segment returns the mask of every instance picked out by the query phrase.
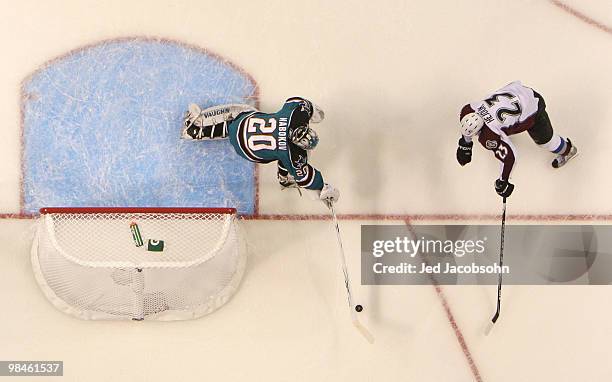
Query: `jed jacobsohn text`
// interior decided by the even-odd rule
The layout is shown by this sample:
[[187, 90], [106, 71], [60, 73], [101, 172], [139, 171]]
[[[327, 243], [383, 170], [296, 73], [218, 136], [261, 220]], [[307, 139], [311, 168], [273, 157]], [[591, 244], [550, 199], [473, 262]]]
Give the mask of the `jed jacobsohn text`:
[[464, 255], [481, 254], [485, 251], [484, 244], [487, 238], [480, 240], [438, 240], [426, 239], [422, 237], [416, 240], [410, 239], [407, 237], [397, 237], [393, 240], [374, 240], [372, 246], [372, 256], [379, 258], [389, 254], [399, 254], [414, 257], [418, 254], [442, 254], [453, 255], [457, 257], [463, 257]]
[[414, 264], [402, 263], [398, 265], [385, 265], [381, 263], [375, 263], [373, 267], [374, 273], [379, 274], [448, 274], [474, 274], [509, 273], [509, 267], [505, 265], [500, 267], [497, 263], [487, 266], [473, 264], [465, 265], [454, 265], [446, 263], [445, 264], [439, 263], [435, 265], [429, 265], [424, 263], [420, 264], [420, 267]]

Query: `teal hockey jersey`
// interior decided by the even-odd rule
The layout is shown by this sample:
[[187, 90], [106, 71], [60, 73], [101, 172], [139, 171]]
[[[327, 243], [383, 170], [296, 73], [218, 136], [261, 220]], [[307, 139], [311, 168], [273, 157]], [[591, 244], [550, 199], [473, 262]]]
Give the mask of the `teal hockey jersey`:
[[298, 97], [294, 97], [287, 100], [279, 112], [269, 114], [256, 111], [245, 112], [238, 115], [228, 126], [228, 133], [231, 144], [239, 155], [250, 161], [258, 163], [270, 163], [276, 161], [278, 165], [278, 171], [280, 175], [292, 175], [300, 187], [315, 190], [322, 190], [324, 183], [323, 178], [320, 172], [309, 164], [307, 151], [293, 144], [289, 138], [292, 130], [297, 127], [307, 125], [312, 115], [313, 109], [312, 105], [308, 100]]

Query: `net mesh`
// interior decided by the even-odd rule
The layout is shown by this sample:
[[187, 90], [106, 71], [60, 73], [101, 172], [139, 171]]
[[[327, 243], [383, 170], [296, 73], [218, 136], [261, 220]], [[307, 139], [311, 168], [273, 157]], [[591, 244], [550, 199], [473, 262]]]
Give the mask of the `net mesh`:
[[84, 319], [146, 319], [169, 320], [195, 318], [210, 313], [225, 303], [235, 291], [243, 274], [246, 259], [237, 230], [235, 215], [227, 213], [152, 213], [148, 212], [112, 213], [53, 213], [41, 215], [35, 240], [32, 249], [32, 258], [35, 275], [44, 292], [55, 306], [68, 313]]

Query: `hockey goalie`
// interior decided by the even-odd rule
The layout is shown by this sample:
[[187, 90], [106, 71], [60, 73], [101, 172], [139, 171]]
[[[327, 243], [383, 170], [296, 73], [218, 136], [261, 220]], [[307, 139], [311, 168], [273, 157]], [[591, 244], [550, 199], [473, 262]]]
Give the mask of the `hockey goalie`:
[[228, 139], [239, 156], [256, 163], [277, 163], [278, 171], [278, 178], [281, 188], [295, 188], [309, 190], [329, 207], [339, 199], [339, 190], [324, 181], [321, 172], [308, 163], [308, 152], [317, 146], [319, 139], [315, 131], [310, 127], [310, 123], [320, 123], [324, 118], [324, 113], [317, 105], [301, 97], [292, 97], [287, 100], [277, 113], [263, 113], [248, 105], [232, 104], [216, 106], [203, 110], [197, 104], [191, 104], [184, 117], [181, 138], [193, 140], [205, 140]]

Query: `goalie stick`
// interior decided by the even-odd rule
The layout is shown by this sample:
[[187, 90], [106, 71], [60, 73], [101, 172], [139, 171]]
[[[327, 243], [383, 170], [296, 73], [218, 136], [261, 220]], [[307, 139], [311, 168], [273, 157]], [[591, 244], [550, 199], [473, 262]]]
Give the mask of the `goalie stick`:
[[361, 324], [357, 317], [352, 299], [352, 291], [344, 252], [338, 222], [333, 204], [330, 201], [330, 208], [335, 226], [339, 248], [339, 252], [344, 278], [348, 302], [352, 323], [370, 344], [374, 343], [374, 338], [367, 328]]
[[[491, 331], [494, 325], [500, 316], [501, 302], [502, 274], [501, 270], [498, 276], [497, 302], [496, 311], [489, 324], [484, 335], [488, 335]], [[500, 269], [503, 265], [504, 236], [505, 230], [506, 206], [506, 196], [503, 199], [503, 207], [501, 227], [500, 250]]]

